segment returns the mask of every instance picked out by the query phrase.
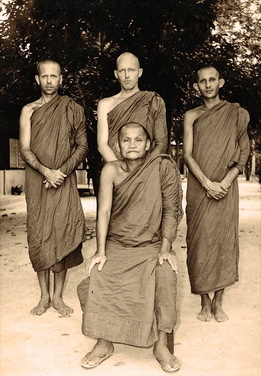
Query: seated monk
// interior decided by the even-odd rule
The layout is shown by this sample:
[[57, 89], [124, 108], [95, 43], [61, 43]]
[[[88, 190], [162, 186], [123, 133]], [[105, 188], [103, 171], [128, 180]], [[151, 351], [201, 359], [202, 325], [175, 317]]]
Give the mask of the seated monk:
[[113, 343], [119, 343], [142, 347], [154, 346], [153, 353], [164, 371], [169, 372], [178, 371], [182, 362], [170, 352], [167, 346], [167, 334], [173, 332], [176, 322], [176, 306], [177, 262], [175, 253], [172, 248], [172, 244], [176, 237], [178, 224], [182, 216], [180, 176], [176, 166], [167, 155], [150, 156], [147, 152], [150, 147], [150, 139], [145, 129], [139, 123], [128, 123], [120, 128], [118, 136], [118, 147], [122, 159], [106, 163], [102, 170], [100, 184], [97, 229], [97, 251], [90, 261], [89, 276], [77, 287], [83, 313], [82, 331], [84, 335], [98, 340], [95, 346], [82, 360], [81, 366], [88, 369], [93, 368], [112, 355], [114, 350]]

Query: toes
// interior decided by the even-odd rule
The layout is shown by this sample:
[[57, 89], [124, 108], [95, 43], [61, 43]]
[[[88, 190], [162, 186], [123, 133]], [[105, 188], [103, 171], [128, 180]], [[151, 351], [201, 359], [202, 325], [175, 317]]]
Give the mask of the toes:
[[46, 308], [44, 307], [38, 307], [38, 306], [34, 308], [30, 311], [32, 315], [37, 315], [39, 316], [46, 312]]

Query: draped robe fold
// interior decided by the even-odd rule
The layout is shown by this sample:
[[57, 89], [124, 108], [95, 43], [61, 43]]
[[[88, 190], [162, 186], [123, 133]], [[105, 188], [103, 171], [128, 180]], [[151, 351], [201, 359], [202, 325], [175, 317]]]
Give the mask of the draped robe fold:
[[[85, 223], [83, 211], [78, 192], [75, 170], [85, 157], [87, 149], [87, 143], [83, 108], [67, 96], [57, 96], [34, 112], [31, 118], [31, 150], [36, 156], [40, 163], [51, 169], [59, 169], [68, 175], [58, 189], [52, 188], [46, 190], [43, 183], [44, 177], [28, 165], [26, 167], [25, 189], [27, 205], [27, 233], [29, 249], [29, 254], [34, 270], [38, 272], [49, 269], [62, 260], [68, 260], [67, 267], [75, 266], [83, 261], [81, 253], [81, 244], [85, 239]], [[76, 250], [74, 260], [67, 255]]]
[[117, 140], [119, 129], [125, 124], [129, 122], [136, 122], [143, 126], [147, 131], [152, 142], [151, 150], [159, 143], [163, 143], [167, 151], [167, 143], [168, 135], [166, 123], [166, 111], [164, 102], [160, 96], [157, 93], [148, 91], [138, 91], [138, 92], [129, 97], [112, 109], [108, 114], [107, 121], [108, 119], [109, 139], [108, 143], [118, 159], [121, 158], [115, 144]]
[[[229, 188], [228, 193], [223, 199], [217, 200], [208, 198], [204, 189], [192, 173], [189, 173], [187, 191], [187, 206], [186, 210], [187, 216], [187, 263], [192, 293], [201, 294], [222, 289], [238, 281], [238, 266], [239, 252], [238, 229], [238, 218], [239, 212], [238, 203], [239, 199], [237, 178], [234, 180]], [[248, 112], [240, 107], [238, 103], [221, 102], [196, 119], [193, 125], [193, 157], [207, 178], [214, 182], [221, 182], [232, 167], [237, 167], [241, 173], [247, 160], [249, 152], [249, 142], [247, 132], [247, 127], [249, 120]]]
[[107, 260], [101, 272], [94, 266], [90, 278], [85, 279], [78, 287], [78, 293], [83, 311], [83, 317], [82, 330], [85, 335], [94, 338], [102, 338], [110, 341], [145, 347], [150, 346], [158, 340], [158, 330], [162, 330], [168, 333], [172, 332], [176, 322], [176, 275], [166, 260], [161, 267], [157, 262], [163, 236], [173, 242], [176, 237], [178, 224], [182, 216], [180, 178], [175, 164], [171, 163], [167, 156], [159, 156], [147, 160], [143, 166], [125, 179], [120, 185], [115, 188], [110, 223], [106, 245], [106, 254]]

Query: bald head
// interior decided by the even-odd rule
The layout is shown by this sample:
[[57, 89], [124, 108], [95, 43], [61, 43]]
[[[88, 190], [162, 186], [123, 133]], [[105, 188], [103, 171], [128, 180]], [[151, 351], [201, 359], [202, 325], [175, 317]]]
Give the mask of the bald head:
[[52, 59], [45, 59], [41, 61], [37, 64], [36, 70], [37, 68], [38, 75], [41, 75], [41, 69], [43, 65], [55, 65], [57, 68], [60, 76], [61, 72], [61, 69], [60, 64], [56, 61]]
[[197, 82], [198, 82], [201, 76], [207, 71], [211, 71], [212, 73], [213, 74], [218, 77], [218, 79], [220, 78], [220, 74], [218, 70], [215, 67], [211, 66], [207, 66], [200, 68], [197, 72]]
[[139, 60], [135, 55], [129, 52], [124, 52], [117, 58], [116, 63], [116, 68], [117, 70], [120, 64], [124, 64], [126, 62], [132, 62], [130, 63], [135, 64], [138, 69], [140, 69], [140, 65]]

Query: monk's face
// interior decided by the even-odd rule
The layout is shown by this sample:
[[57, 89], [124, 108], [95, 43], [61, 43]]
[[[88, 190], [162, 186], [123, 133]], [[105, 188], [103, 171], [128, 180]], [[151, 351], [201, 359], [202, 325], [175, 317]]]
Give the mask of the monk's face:
[[211, 99], [215, 98], [219, 96], [219, 90], [224, 84], [224, 80], [219, 78], [219, 73], [215, 68], [211, 67], [207, 67], [202, 69], [198, 71], [198, 80], [196, 84], [194, 84], [194, 87], [200, 94], [204, 99]]
[[60, 85], [62, 81], [62, 78], [59, 64], [52, 62], [46, 62], [41, 65], [39, 75], [36, 75], [35, 78], [40, 87], [42, 92], [47, 95], [53, 95], [57, 93]]
[[136, 89], [138, 86], [138, 81], [141, 76], [143, 71], [140, 67], [138, 59], [133, 55], [130, 53], [126, 53], [122, 55], [121, 55], [117, 63], [117, 70], [114, 71], [115, 76], [118, 80], [120, 84], [122, 89], [129, 91], [130, 90]]
[[135, 127], [128, 127], [124, 126], [121, 130], [119, 137], [118, 146], [121, 154], [124, 159], [132, 160], [136, 160], [144, 157], [147, 151], [150, 147], [150, 142], [145, 132], [141, 126]]

